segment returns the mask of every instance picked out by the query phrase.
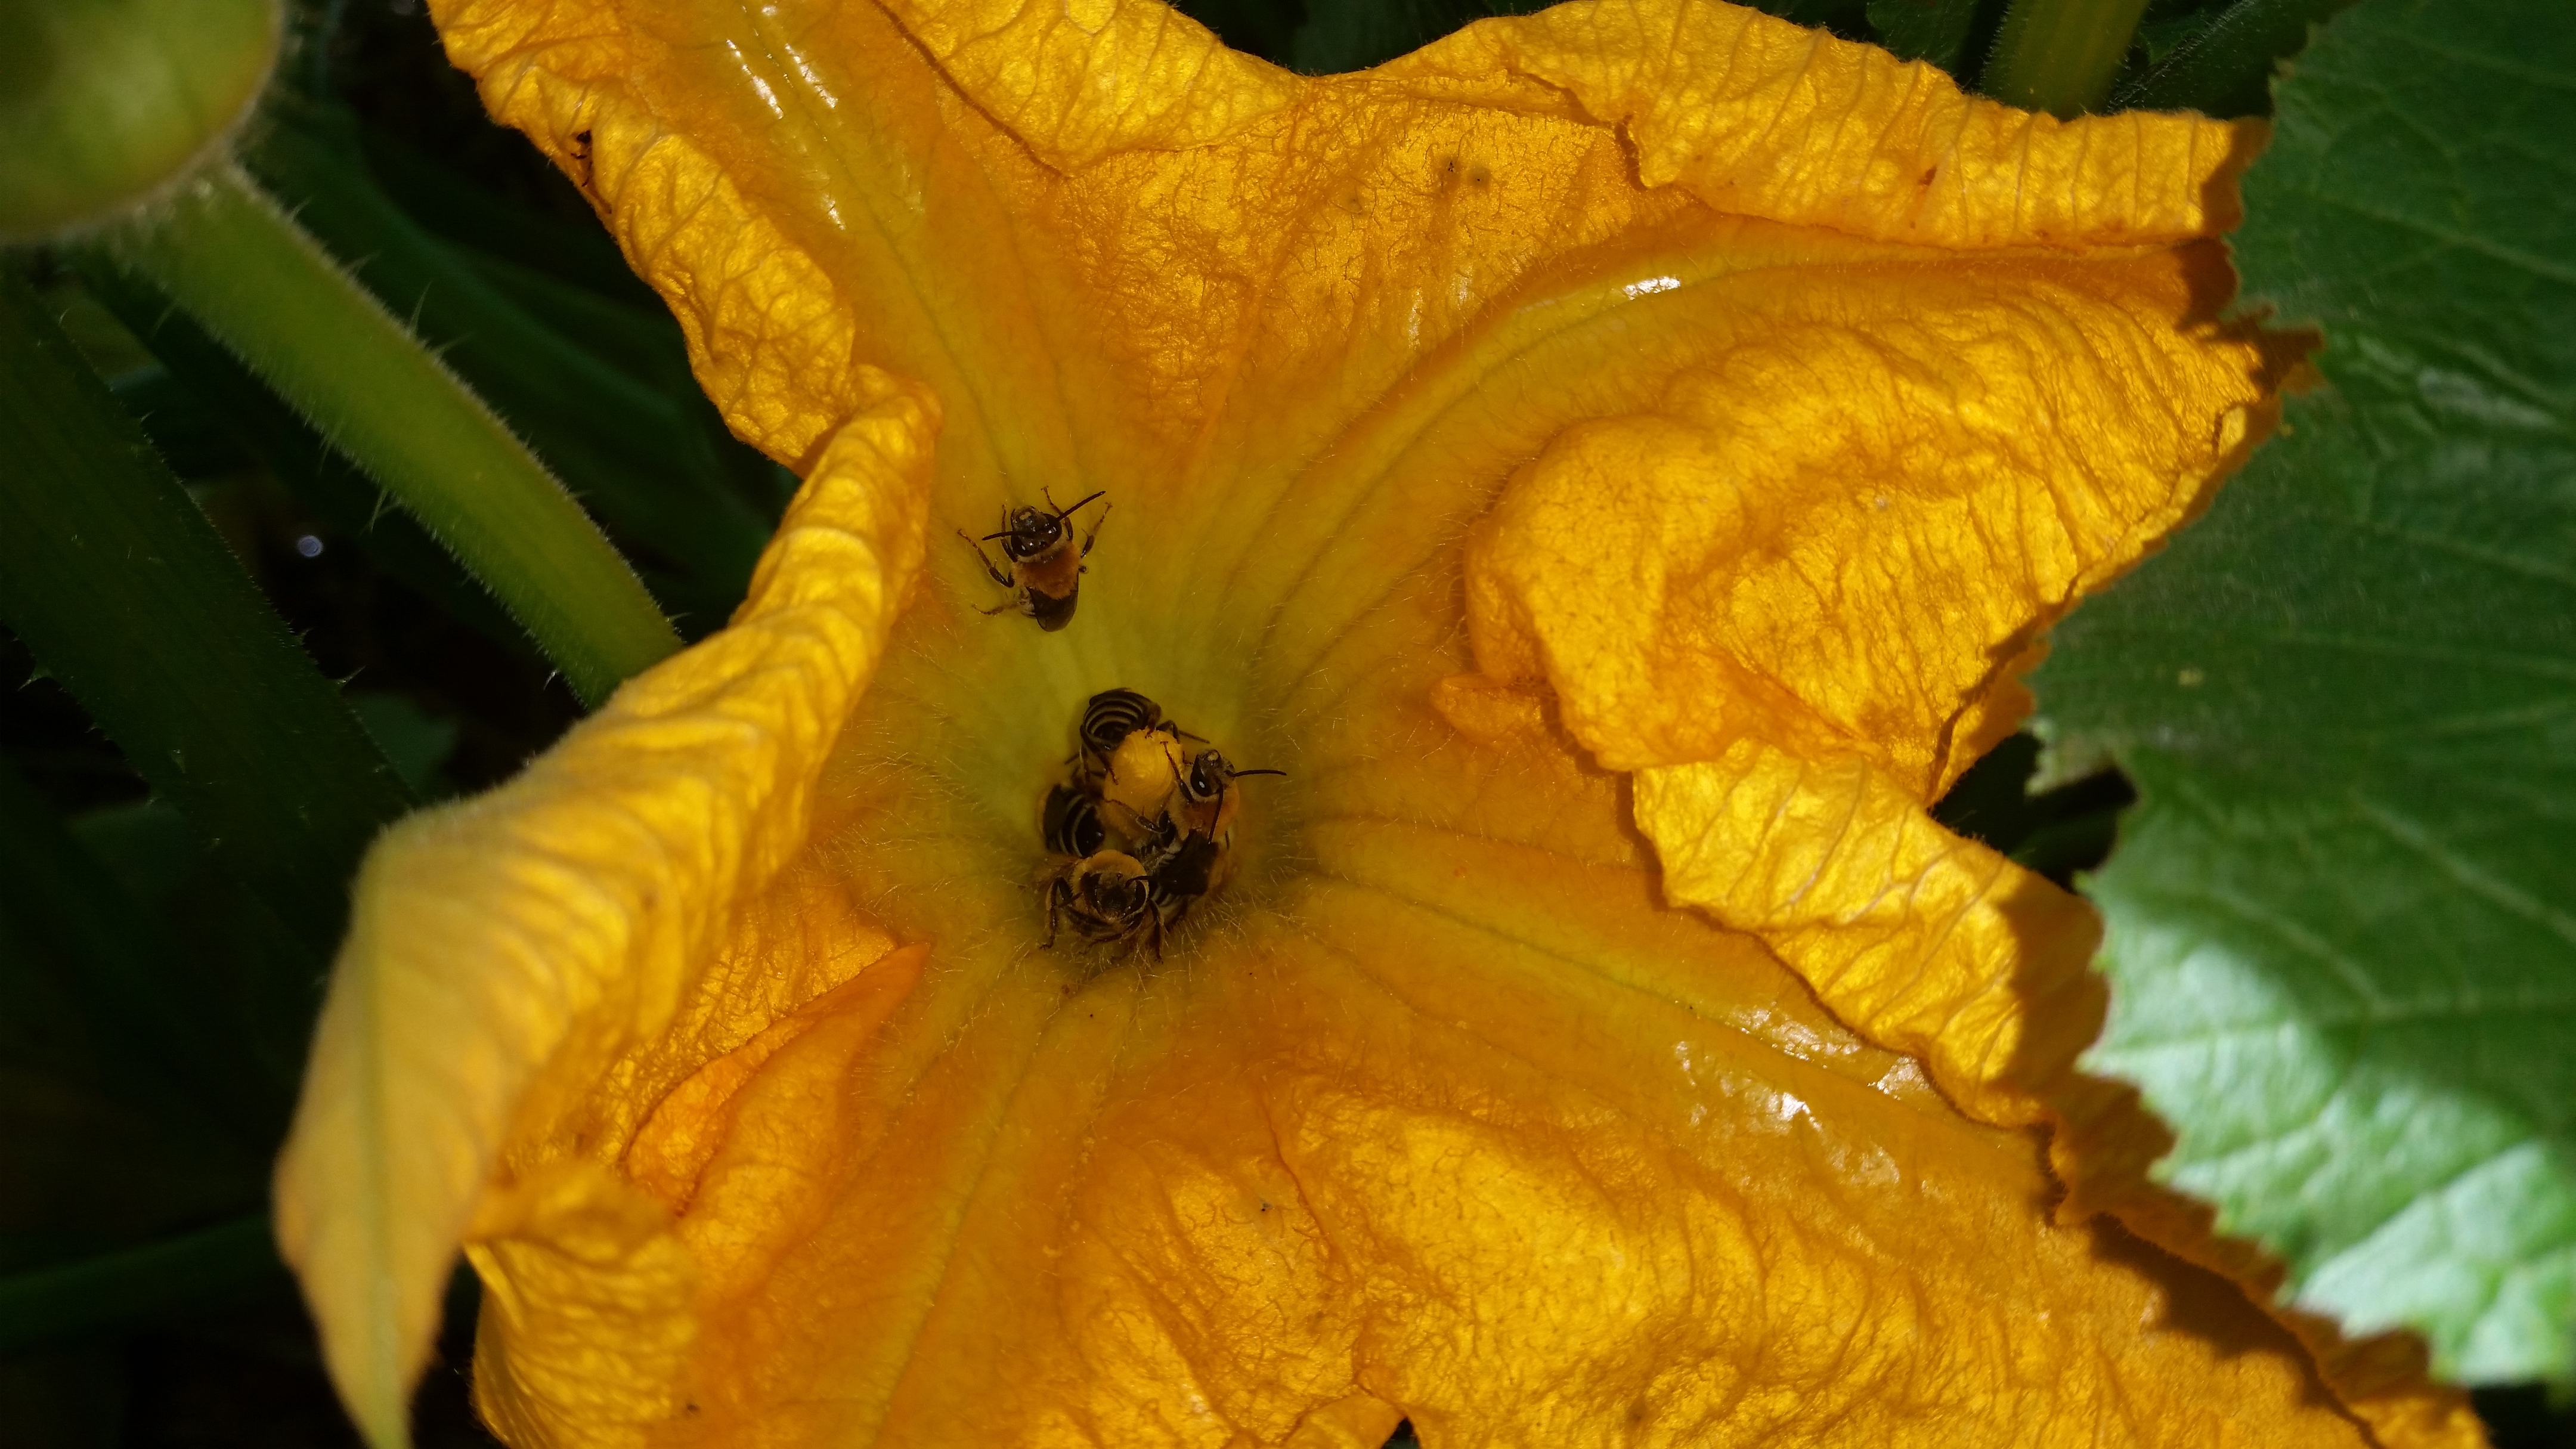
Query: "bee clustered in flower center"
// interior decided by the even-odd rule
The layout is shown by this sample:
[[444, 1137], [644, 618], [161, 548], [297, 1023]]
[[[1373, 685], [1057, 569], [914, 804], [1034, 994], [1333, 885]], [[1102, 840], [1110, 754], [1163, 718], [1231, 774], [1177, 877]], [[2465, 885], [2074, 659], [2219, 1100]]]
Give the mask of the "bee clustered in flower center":
[[1069, 779], [1050, 788], [1042, 808], [1041, 835], [1050, 860], [1041, 878], [1046, 895], [1047, 945], [1066, 927], [1090, 943], [1127, 947], [1145, 944], [1159, 957], [1163, 940], [1198, 900], [1219, 888], [1230, 874], [1241, 777], [1283, 772], [1237, 769], [1217, 750], [1168, 719], [1150, 698], [1122, 687], [1093, 695], [1085, 706]]

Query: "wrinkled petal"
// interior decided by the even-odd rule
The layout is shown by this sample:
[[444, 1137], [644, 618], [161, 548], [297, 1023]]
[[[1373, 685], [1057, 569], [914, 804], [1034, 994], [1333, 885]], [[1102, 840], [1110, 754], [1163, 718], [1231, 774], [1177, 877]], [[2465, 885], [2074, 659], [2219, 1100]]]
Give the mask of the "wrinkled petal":
[[[2081, 908], [1932, 826], [1921, 809], [2022, 707], [2009, 679], [2048, 623], [2186, 516], [2268, 416], [2269, 343], [2210, 323], [2231, 285], [2212, 242], [2259, 130], [2169, 116], [2056, 123], [1964, 97], [1939, 73], [1722, 4], [1610, 0], [1486, 23], [1366, 76], [1290, 78], [1143, 1], [432, 0], [452, 57], [582, 188], [685, 328], [699, 375], [735, 428], [809, 479], [736, 627], [642, 680], [505, 792], [402, 828], [371, 859], [281, 1188], [281, 1229], [370, 1433], [391, 1436], [449, 1247], [462, 1241], [489, 1288], [475, 1380], [485, 1415], [518, 1443], [1374, 1444], [1406, 1413], [1436, 1442], [2362, 1442], [2291, 1337], [2229, 1285], [2070, 1209], [2020, 1122], [2060, 1121], [2059, 1164], [2147, 1150], [2134, 1102], [2042, 1098], [2019, 1067], [2076, 1049], [2098, 1016]], [[1235, 876], [1158, 964], [1040, 948], [1034, 817], [1085, 695], [1139, 687], [1237, 758], [1288, 770], [1248, 796]], [[952, 528], [986, 531], [1004, 504], [1112, 493], [1073, 628], [1045, 635], [1009, 617]], [[929, 512], [927, 587], [897, 622]]]
[[[1407, 1414], [1431, 1443], [1560, 1443], [1622, 1432], [1643, 1443], [1940, 1444], [1997, 1439], [2360, 1445], [2288, 1338], [2228, 1287], [2093, 1224], [2056, 1225], [2038, 1206], [2054, 1190], [2032, 1139], [1960, 1118], [1902, 1056], [1868, 1046], [1829, 1018], [1757, 942], [1658, 907], [1654, 868], [1625, 828], [1619, 784], [1543, 738], [1360, 769], [1321, 755], [1302, 839], [1331, 869], [1273, 874], [1270, 899], [1225, 902], [1220, 951], [1157, 971], [1141, 961], [1071, 978], [1015, 931], [946, 932], [890, 1015], [807, 1052], [849, 1009], [818, 999], [784, 1046], [775, 1025], [700, 1071], [727, 1083], [721, 1146], [703, 1170], [673, 1172], [650, 1124], [623, 1142], [554, 1132], [555, 1148], [609, 1160], [664, 1199], [701, 1269], [695, 1342], [658, 1430], [701, 1442], [1151, 1444], [1330, 1442], [1340, 1423], [1371, 1444]], [[894, 777], [874, 816], [832, 847], [893, 898], [936, 893], [936, 905], [886, 910], [899, 933], [971, 911], [1009, 917], [1008, 889], [965, 900], [938, 863], [936, 782]], [[525, 1403], [488, 1328], [478, 1389], [496, 1424], [553, 1423], [535, 1443], [616, 1443], [591, 1387], [569, 1382]], [[1447, 662], [1419, 646], [1345, 704], [1356, 740], [1440, 732], [1421, 696]], [[909, 711], [900, 672], [852, 721], [862, 736]], [[643, 1316], [593, 1326], [609, 1350], [659, 1341]], [[613, 1263], [557, 1301], [603, 1302], [627, 1280]], [[709, 1121], [685, 1089], [663, 1095], [653, 1120]], [[750, 1163], [758, 1195], [729, 1201], [718, 1164]], [[1395, 611], [1415, 631], [1441, 627], [1429, 597]]]
[[[1866, 1038], [1921, 1057], [1952, 1101], [1990, 1123], [2087, 1123], [2059, 1141], [2058, 1162], [2090, 1210], [2112, 1210], [2165, 1247], [2269, 1290], [2271, 1267], [2145, 1181], [2165, 1141], [2146, 1114], [2072, 1065], [2102, 1021], [2101, 986], [2087, 972], [2099, 927], [2075, 899], [1934, 823], [1926, 807], [2028, 710], [2018, 679], [2048, 626], [2194, 512], [2268, 425], [2282, 344], [2216, 324], [2211, 309], [2230, 291], [2219, 255], [2200, 247], [1951, 263], [1897, 287], [1838, 277], [1806, 298], [1768, 298], [1774, 316], [1751, 340], [1670, 377], [1654, 411], [1567, 427], [1518, 473], [1466, 548], [1468, 620], [1478, 671], [1445, 681], [1436, 696], [1454, 724], [1489, 738], [1532, 726], [1540, 695], [1603, 766], [1637, 772], [1636, 819], [1662, 858], [1667, 897], [1762, 937]], [[2409, 1347], [2347, 1345], [2321, 1320], [2285, 1314], [2335, 1374], [2337, 1385], [2391, 1442], [2475, 1442], [2479, 1431], [2458, 1396], [2427, 1390]]]
[[[1989, 1123], [2051, 1123], [2050, 1160], [2070, 1192], [2055, 1215], [2069, 1224], [2105, 1211], [2165, 1250], [2226, 1275], [2268, 1304], [2282, 1273], [2252, 1244], [2216, 1235], [2213, 1212], [2149, 1181], [2148, 1170], [2172, 1140], [2125, 1085], [2082, 1076], [2074, 1064], [2103, 1021], [2105, 989], [2088, 967], [2100, 934], [2098, 920], [2084, 903], [1984, 846], [1950, 834], [1890, 777], [1855, 756], [1818, 764], [1748, 740], [1715, 761], [1642, 770], [1636, 777], [1635, 817], [1660, 854], [1666, 896], [1761, 937], [1864, 1037], [1919, 1056], [1950, 1099]], [[2327, 1319], [2274, 1306], [2274, 1315], [2306, 1346], [2339, 1396], [2385, 1445], [2483, 1445], [2486, 1436], [2462, 1395], [2430, 1385], [2422, 1343], [2400, 1335], [2350, 1342]]]
[[[2016, 1057], [2067, 1061], [2099, 1028], [2098, 996], [2081, 977], [2097, 933], [2083, 907], [1995, 858], [1967, 866], [1969, 845], [1936, 826], [1924, 809], [2027, 708], [2012, 673], [2047, 624], [2178, 523], [2250, 441], [2264, 394], [2262, 350], [2194, 318], [2194, 299], [2222, 295], [2215, 254], [2194, 250], [1952, 264], [1899, 282], [1821, 281], [1743, 344], [1671, 379], [1656, 413], [1596, 420], [1558, 434], [1477, 526], [1467, 548], [1468, 622], [1479, 673], [1443, 686], [1462, 713], [1501, 686], [1545, 686], [1565, 726], [1608, 768], [1638, 771], [1637, 821], [1662, 851], [1668, 894], [1769, 939], [1840, 1014], [1874, 1040], [1923, 1057], [1955, 1100], [1991, 1122], [2032, 1121], [2038, 1109], [2004, 1083]], [[2076, 962], [2077, 971], [2036, 991], [2016, 975], [2035, 960]]]
[[1864, 757], [1928, 801], [2011, 726], [2026, 705], [2018, 690], [1995, 688], [2043, 627], [2187, 516], [2254, 434], [2264, 378], [2260, 348], [2218, 334], [2194, 306], [2226, 294], [2222, 260], [2207, 248], [2081, 260], [2033, 256], [1784, 280], [1730, 346], [1667, 378], [1654, 412], [1568, 427], [1516, 478], [1469, 548], [1470, 621], [1482, 674], [1551, 683], [1571, 729], [1611, 769], [1717, 758], [1735, 739], [1762, 738], [1805, 758]]
[[[319, 1024], [304, 1095], [277, 1176], [279, 1243], [307, 1285], [334, 1379], [372, 1437], [390, 1443], [433, 1332], [447, 1271], [471, 1223], [484, 1233], [560, 1235], [556, 1257], [613, 1263], [638, 1293], [668, 1306], [681, 1265], [655, 1244], [654, 1212], [632, 1191], [578, 1162], [492, 1186], [513, 1201], [478, 1210], [513, 1122], [566, 1109], [564, 1083], [584, 1084], [637, 1037], [686, 1036], [693, 1022], [674, 1019], [705, 973], [704, 956], [740, 900], [777, 875], [804, 843], [817, 773], [878, 656], [922, 555], [924, 487], [938, 408], [918, 391], [880, 376], [877, 403], [839, 432], [766, 556], [732, 626], [633, 681], [518, 780], [488, 796], [410, 817], [373, 848], [357, 885], [351, 930]], [[740, 991], [789, 994], [810, 989], [769, 959], [736, 984]], [[827, 965], [847, 975], [892, 944], [882, 938]]]
[[1948, 248], [2110, 245], [2183, 241], [2224, 231], [2240, 219], [2234, 180], [2261, 145], [2261, 125], [2215, 125], [2197, 116], [2138, 112], [2066, 122], [1965, 96], [1940, 69], [1777, 21], [1745, 6], [1611, 1], [1555, 7], [1519, 23], [1473, 25], [1377, 72], [1436, 95], [1540, 113], [1563, 112], [1626, 129], [1645, 186], [1679, 185], [1720, 211]]
[[2098, 922], [2080, 902], [1996, 854], [1943, 829], [1887, 778], [1856, 758], [1814, 764], [1764, 743], [1746, 740], [1714, 762], [1643, 770], [1636, 778], [1635, 817], [1660, 854], [1666, 893], [1766, 939], [1856, 1031], [1924, 1060], [1935, 1082], [1974, 1116], [2003, 1125], [2039, 1119], [2026, 1079], [2033, 1063], [2064, 1064], [2096, 1035], [2103, 1011], [2100, 985], [2082, 970], [2099, 938]]

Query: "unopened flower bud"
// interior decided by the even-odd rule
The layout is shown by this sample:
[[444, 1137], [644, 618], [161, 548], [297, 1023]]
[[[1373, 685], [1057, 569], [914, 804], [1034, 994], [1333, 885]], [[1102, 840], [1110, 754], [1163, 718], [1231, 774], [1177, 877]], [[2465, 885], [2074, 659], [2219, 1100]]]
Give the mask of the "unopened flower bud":
[[41, 238], [105, 221], [140, 207], [224, 152], [266, 85], [280, 47], [280, 10], [275, 0], [45, 0], [0, 5], [0, 240]]

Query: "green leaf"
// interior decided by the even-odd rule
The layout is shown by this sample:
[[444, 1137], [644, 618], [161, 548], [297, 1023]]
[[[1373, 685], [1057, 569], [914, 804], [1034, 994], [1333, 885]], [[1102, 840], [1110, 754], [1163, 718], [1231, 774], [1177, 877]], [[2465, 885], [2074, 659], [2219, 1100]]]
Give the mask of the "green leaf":
[[352, 693], [349, 701], [368, 733], [416, 797], [434, 799], [456, 793], [442, 773], [442, 767], [454, 750], [460, 731], [455, 720], [431, 715], [407, 697], [391, 692]]
[[2111, 109], [2194, 110], [2219, 117], [2269, 114], [2269, 85], [2276, 63], [2300, 50], [2316, 25], [2351, 4], [2353, 0], [2234, 0], [2197, 11], [2180, 21], [2170, 41], [2149, 47], [2154, 53], [2143, 71], [2115, 86], [2110, 98]]
[[[0, 759], [0, 1000], [9, 1003], [0, 1031], [5, 1056], [19, 1073], [50, 1058], [49, 1074], [180, 1130], [177, 1135], [229, 1143], [245, 1165], [265, 1156], [282, 1132], [291, 1100], [286, 1079], [266, 1080], [246, 1068], [233, 1018], [154, 909], [147, 909], [77, 838], [5, 759]], [[21, 1183], [38, 1180], [20, 1153], [30, 1134], [23, 1118], [0, 1136], [0, 1170]], [[96, 1139], [79, 1144], [79, 1155], [95, 1158], [102, 1148]]]
[[1287, 54], [1290, 68], [1313, 75], [1363, 70], [1407, 53], [1466, 24], [1492, 15], [1522, 13], [1543, 7], [1544, 0], [1515, 5], [1509, 0], [1309, 0], [1304, 23], [1298, 27]]
[[150, 798], [86, 811], [65, 823], [79, 846], [95, 859], [128, 897], [150, 912], [163, 912], [172, 902], [203, 857], [184, 818], [165, 800]]
[[256, 1290], [285, 1288], [285, 1268], [278, 1258], [267, 1213], [262, 1210], [168, 1239], [65, 1264], [0, 1277], [0, 1357], [34, 1345], [114, 1331], [145, 1320], [225, 1306]]
[[[247, 893], [200, 846], [187, 820], [168, 801], [156, 798], [84, 812], [66, 823], [81, 849], [109, 874], [140, 914], [158, 918], [148, 934], [176, 948], [156, 957], [152, 1003], [166, 1016], [177, 1018], [199, 1047], [218, 1052], [238, 1081], [216, 1084], [194, 1075], [187, 1088], [207, 1107], [239, 1098], [255, 1103], [255, 1112], [226, 1114], [251, 1124], [260, 1160], [273, 1151], [309, 1043], [316, 982], [326, 965], [311, 941], [295, 938], [257, 896]], [[116, 1021], [115, 1051], [161, 1051], [161, 1044], [128, 1013]], [[75, 998], [116, 1003], [120, 980], [112, 974], [93, 981]], [[110, 1021], [94, 1004], [82, 1009], [88, 1022]], [[167, 1062], [187, 1062], [191, 1053], [170, 1050]]]
[[1176, 0], [1176, 7], [1216, 33], [1230, 47], [1282, 64], [1286, 63], [1297, 30], [1305, 18], [1307, 8], [1302, 0]]
[[2440, 1372], [2473, 1381], [2576, 1377], [2576, 168], [2565, 145], [2576, 34], [2554, 0], [2463, 6], [2420, 0], [2364, 0], [2326, 28], [2277, 89], [2276, 137], [2245, 183], [2248, 221], [2235, 247], [2249, 296], [2324, 330], [2323, 390], [2288, 399], [2284, 430], [2172, 547], [2061, 628], [2036, 685], [2053, 745], [2112, 751], [2143, 796], [2091, 892], [2108, 917], [2113, 1012], [2092, 1065], [2138, 1083], [2181, 1140], [2160, 1171], [2284, 1257], [2296, 1300], [2363, 1332], [2404, 1325], [2429, 1336]]
[[173, 934], [75, 841], [48, 803], [0, 759], [0, 1276], [119, 1248], [256, 1206], [291, 1100], [292, 1074], [264, 1071], [238, 1008], [205, 972], [205, 955]]
[[125, 408], [142, 423], [153, 446], [177, 476], [186, 481], [223, 477], [249, 466], [252, 461], [219, 417], [164, 366], [153, 365], [111, 376], [111, 388]]
[[50, 672], [60, 679], [157, 792], [178, 806], [224, 864], [306, 945], [312, 964], [327, 958], [345, 911], [344, 883], [366, 841], [409, 800], [336, 690], [294, 643], [214, 531], [22, 279], [0, 268], [0, 509], [0, 615]]
[[1882, 46], [1905, 59], [1924, 61], [1956, 75], [1980, 8], [1980, 0], [1868, 0], [1867, 16]]
[[[356, 142], [368, 176], [408, 216], [443, 239], [478, 254], [504, 256], [609, 299], [668, 315], [658, 295], [631, 270], [610, 234], [594, 223], [574, 221], [509, 201], [476, 184], [452, 164], [369, 126], [356, 126]], [[318, 108], [324, 101], [308, 100], [305, 105]]]

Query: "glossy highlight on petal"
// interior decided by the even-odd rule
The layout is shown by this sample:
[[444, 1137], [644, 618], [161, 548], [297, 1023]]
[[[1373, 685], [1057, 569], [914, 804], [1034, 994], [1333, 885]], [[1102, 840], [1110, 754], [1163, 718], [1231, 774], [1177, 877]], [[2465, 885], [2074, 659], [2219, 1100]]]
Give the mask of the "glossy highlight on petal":
[[[698, 375], [739, 432], [808, 478], [735, 626], [646, 677], [504, 791], [402, 827], [371, 858], [281, 1189], [281, 1229], [369, 1434], [394, 1443], [448, 1253], [460, 1243], [488, 1288], [475, 1374], [482, 1411], [512, 1444], [1375, 1445], [1408, 1416], [1427, 1443], [2368, 1443], [2296, 1337], [2210, 1264], [2250, 1277], [2186, 1220], [2155, 1246], [2064, 1198], [2057, 1171], [2139, 1150], [2144, 1119], [2043, 1089], [2097, 1026], [2089, 912], [1922, 813], [2023, 708], [2012, 679], [2052, 621], [2187, 517], [2267, 424], [2282, 345], [2216, 319], [2233, 285], [2213, 241], [2260, 130], [2169, 116], [2054, 122], [1963, 96], [1939, 73], [1722, 3], [1598, 0], [1479, 25], [1372, 73], [1294, 78], [1147, 1], [432, 0], [451, 57], [571, 176], [685, 327]], [[1092, 696], [1132, 689], [1229, 759], [1286, 772], [1246, 782], [1226, 874], [1155, 957], [1044, 934], [1042, 815]], [[1110, 510], [1064, 629], [1004, 612], [968, 545], [1014, 508], [1098, 492]], [[2447, 1423], [2403, 1365], [2378, 1387]]]

